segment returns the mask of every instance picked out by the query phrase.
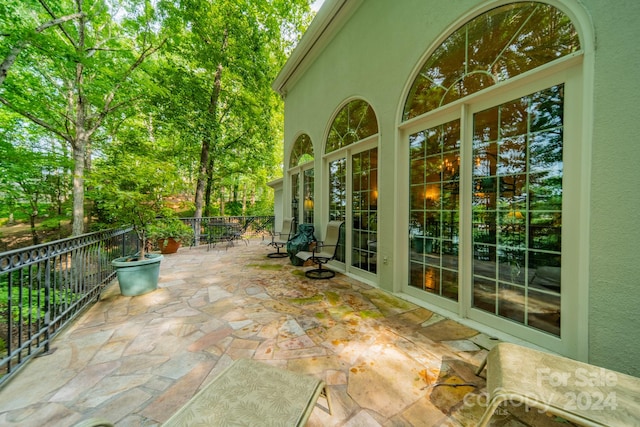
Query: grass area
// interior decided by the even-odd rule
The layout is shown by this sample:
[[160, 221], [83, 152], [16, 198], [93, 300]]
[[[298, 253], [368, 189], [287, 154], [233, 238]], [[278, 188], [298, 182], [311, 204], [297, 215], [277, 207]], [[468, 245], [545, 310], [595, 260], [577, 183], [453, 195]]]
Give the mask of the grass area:
[[[20, 220], [9, 224], [7, 218], [0, 218], [0, 252], [12, 250], [30, 246], [34, 244], [33, 235], [29, 221]], [[36, 221], [36, 232], [40, 243], [63, 239], [71, 235], [71, 223], [70, 219], [52, 218], [44, 218]]]

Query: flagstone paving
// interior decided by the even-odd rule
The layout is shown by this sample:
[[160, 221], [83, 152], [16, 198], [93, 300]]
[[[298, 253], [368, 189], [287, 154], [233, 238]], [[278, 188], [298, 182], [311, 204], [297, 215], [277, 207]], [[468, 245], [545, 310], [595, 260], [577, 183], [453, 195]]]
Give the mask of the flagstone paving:
[[[330, 280], [310, 280], [304, 277], [304, 267], [294, 267], [287, 258], [273, 259], [265, 257], [270, 251], [262, 241], [253, 241], [247, 246], [182, 248], [177, 254], [167, 255], [162, 263], [159, 289], [138, 297], [122, 297], [116, 282], [107, 288], [99, 301], [54, 340], [52, 353], [33, 360], [0, 391], [0, 426], [69, 426], [91, 417], [107, 418], [119, 426], [158, 426], [236, 359], [247, 358], [324, 379], [330, 389], [333, 413], [329, 415], [325, 399], [320, 397], [307, 426], [474, 426], [482, 415], [485, 381], [474, 374], [493, 342], [490, 337], [340, 273]], [[490, 425], [506, 427], [568, 425], [560, 420], [520, 408], [499, 412]]]

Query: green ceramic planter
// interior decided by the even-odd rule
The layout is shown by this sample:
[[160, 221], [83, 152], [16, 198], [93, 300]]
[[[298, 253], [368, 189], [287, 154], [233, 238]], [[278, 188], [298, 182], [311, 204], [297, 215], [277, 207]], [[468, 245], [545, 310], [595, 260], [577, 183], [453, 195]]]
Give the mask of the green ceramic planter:
[[161, 254], [146, 254], [144, 260], [132, 260], [132, 256], [117, 258], [112, 261], [112, 265], [116, 268], [117, 277], [122, 295], [127, 296], [135, 296], [147, 293], [157, 289], [159, 276], [160, 264], [163, 257]]

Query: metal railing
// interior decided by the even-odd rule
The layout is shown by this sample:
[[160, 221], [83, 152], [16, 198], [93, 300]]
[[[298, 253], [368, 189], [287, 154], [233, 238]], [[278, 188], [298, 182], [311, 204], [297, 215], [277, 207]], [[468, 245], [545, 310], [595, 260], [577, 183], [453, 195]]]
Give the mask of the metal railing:
[[52, 338], [90, 304], [96, 301], [104, 287], [114, 278], [115, 272], [111, 264], [111, 260], [137, 251], [138, 239], [130, 228], [115, 230], [101, 231], [2, 253], [0, 257], [0, 385], [10, 378], [12, 374], [29, 360], [40, 353], [49, 351]]
[[[0, 387], [33, 357], [50, 351], [51, 340], [83, 310], [98, 300], [102, 291], [115, 277], [115, 271], [111, 263], [113, 259], [138, 252], [138, 238], [131, 228], [114, 230], [102, 231], [7, 252], [0, 253]], [[235, 224], [245, 238], [269, 235], [273, 230], [274, 216], [181, 218], [186, 223], [192, 226], [196, 234], [193, 245], [208, 243], [209, 237], [201, 235], [211, 221]]]
[[218, 216], [214, 217], [194, 218], [181, 218], [181, 220], [192, 227], [194, 231], [194, 240], [192, 245], [197, 245], [209, 243], [216, 237], [209, 235], [209, 231], [208, 224], [212, 223], [225, 224], [231, 224], [236, 226], [240, 230], [244, 238], [248, 238], [268, 235], [271, 236], [274, 229], [274, 216]]

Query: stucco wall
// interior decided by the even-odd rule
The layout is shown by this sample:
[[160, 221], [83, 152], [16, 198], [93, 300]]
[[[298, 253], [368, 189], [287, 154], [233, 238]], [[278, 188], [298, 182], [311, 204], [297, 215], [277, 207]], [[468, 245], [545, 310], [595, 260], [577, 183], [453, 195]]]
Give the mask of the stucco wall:
[[[640, 377], [640, 318], [640, 233], [636, 224], [640, 209], [640, 136], [640, 122], [637, 104], [640, 97], [640, 24], [640, 3], [636, 0], [619, 0], [614, 3], [598, 0], [586, 0], [582, 2], [591, 16], [596, 37], [595, 69], [587, 71], [593, 75], [593, 92], [585, 95], [593, 98], [592, 132], [591, 162], [590, 227], [584, 234], [590, 238], [590, 266], [584, 285], [589, 287], [588, 361]], [[379, 119], [381, 160], [379, 190], [379, 252], [390, 261], [379, 268], [380, 287], [394, 291], [399, 290], [398, 278], [407, 265], [395, 263], [394, 235], [403, 232], [394, 225], [396, 184], [394, 178], [399, 174], [394, 165], [398, 117], [411, 76], [426, 51], [443, 33], [460, 24], [460, 18], [487, 1], [463, 0], [451, 2], [416, 0], [366, 0], [315, 62], [288, 92], [285, 102], [285, 153], [289, 152], [295, 137], [301, 132], [307, 133], [313, 141], [316, 154], [316, 182], [327, 182], [321, 171], [321, 155], [331, 118], [345, 101], [354, 97], [363, 98], [372, 105]], [[316, 218], [322, 217], [327, 208], [319, 203]]]
[[590, 0], [584, 2], [593, 18], [596, 37], [596, 58], [594, 74], [594, 106], [591, 180], [591, 231], [589, 332], [590, 362], [640, 376], [640, 228], [638, 224], [640, 216], [640, 111], [638, 104], [640, 97], [640, 2], [629, 0], [616, 2], [615, 7], [609, 2]]
[[[394, 198], [396, 194], [395, 180], [386, 178], [397, 174], [394, 165], [398, 115], [403, 103], [405, 88], [410, 82], [413, 70], [419, 66], [428, 46], [456, 20], [474, 5], [475, 1], [459, 1], [454, 5], [443, 2], [435, 2], [433, 6], [426, 7], [423, 0], [403, 0], [400, 8], [397, 3], [382, 0], [366, 0], [313, 65], [289, 91], [285, 100], [285, 153], [289, 152], [296, 136], [303, 131], [311, 137], [316, 155], [316, 182], [326, 182], [321, 169], [321, 155], [332, 118], [348, 99], [356, 97], [364, 99], [371, 104], [378, 118], [380, 141], [379, 166], [379, 184], [378, 223], [378, 249], [381, 261], [385, 256], [389, 262], [379, 264], [380, 287], [390, 291], [400, 291], [399, 279], [407, 265], [396, 263], [395, 235], [399, 232], [393, 219], [394, 210], [397, 205]], [[317, 201], [316, 219], [329, 209]], [[412, 28], [420, 31], [407, 31]]]

